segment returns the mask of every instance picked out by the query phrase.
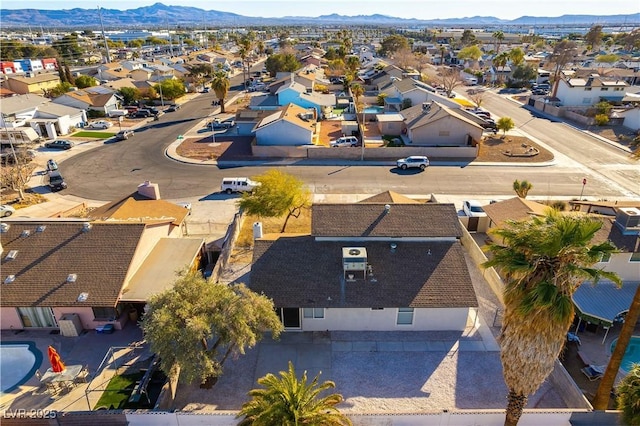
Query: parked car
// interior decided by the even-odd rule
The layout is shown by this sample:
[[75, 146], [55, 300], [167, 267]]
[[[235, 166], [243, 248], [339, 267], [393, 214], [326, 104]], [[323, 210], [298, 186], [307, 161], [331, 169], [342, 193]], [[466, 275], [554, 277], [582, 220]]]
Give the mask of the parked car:
[[475, 200], [467, 200], [463, 202], [463, 210], [466, 215], [470, 217], [486, 217], [487, 215], [479, 202]]
[[168, 106], [170, 107], [166, 109], [166, 112], [174, 112], [181, 108], [179, 104], [175, 104], [175, 105]]
[[47, 162], [46, 169], [47, 167], [47, 171], [57, 171], [59, 167], [56, 161], [52, 159], [49, 159]]
[[235, 121], [232, 119], [222, 121], [219, 119], [214, 119], [213, 121], [208, 123], [208, 127], [211, 129], [216, 130], [225, 129], [229, 129], [235, 126]]
[[410, 156], [405, 158], [397, 160], [397, 167], [405, 171], [407, 168], [419, 168], [422, 170], [426, 169], [429, 165], [429, 159], [425, 156]]
[[492, 133], [497, 133], [498, 131], [497, 125], [495, 121], [489, 118], [485, 118], [479, 117], [482, 118], [482, 122], [480, 124], [483, 128], [484, 130], [488, 130], [494, 132]]
[[4, 205], [0, 205], [0, 217], [8, 217], [15, 213], [15, 208], [11, 207], [13, 206], [6, 205], [2, 204]]
[[92, 129], [106, 129], [111, 128], [113, 124], [111, 122], [103, 120], [100, 120], [89, 124], [91, 125], [87, 126]]
[[122, 130], [116, 134], [116, 139], [119, 140], [126, 140], [133, 136], [134, 135], [134, 131], [132, 130]]
[[359, 142], [356, 136], [344, 136], [330, 142], [330, 146], [333, 147], [355, 147], [359, 145]]
[[249, 192], [254, 190], [254, 189], [261, 184], [246, 177], [236, 177], [234, 178], [223, 178], [221, 186], [221, 192], [225, 192], [230, 195], [233, 192]]
[[58, 191], [67, 188], [67, 185], [59, 171], [52, 171], [48, 173], [48, 185], [52, 191]]
[[139, 109], [134, 113], [132, 114], [132, 118], [147, 118], [151, 116], [153, 116], [152, 115], [151, 111], [144, 109]]
[[533, 89], [531, 93], [533, 95], [543, 96], [548, 94], [549, 92], [549, 91], [545, 89], [541, 89], [537, 88], [539, 89]]
[[56, 149], [61, 149], [66, 150], [71, 149], [74, 145], [74, 143], [70, 141], [66, 140], [59, 139], [49, 142], [45, 143], [45, 148]]

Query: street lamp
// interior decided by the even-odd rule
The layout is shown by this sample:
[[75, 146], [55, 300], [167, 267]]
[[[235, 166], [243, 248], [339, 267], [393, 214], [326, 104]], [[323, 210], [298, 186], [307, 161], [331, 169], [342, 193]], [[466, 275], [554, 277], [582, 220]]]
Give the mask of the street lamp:
[[581, 202], [584, 191], [585, 185], [586, 187], [587, 179], [585, 178], [583, 178], [582, 183], [582, 188], [579, 200], [580, 200]]

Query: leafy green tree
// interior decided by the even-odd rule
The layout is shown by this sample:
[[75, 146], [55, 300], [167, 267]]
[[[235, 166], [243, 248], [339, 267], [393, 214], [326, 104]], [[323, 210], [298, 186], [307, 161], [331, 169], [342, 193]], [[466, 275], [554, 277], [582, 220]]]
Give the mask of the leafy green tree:
[[409, 40], [405, 37], [401, 35], [397, 34], [393, 34], [383, 39], [381, 43], [380, 52], [381, 56], [391, 56], [397, 51], [403, 49], [410, 48]]
[[58, 97], [70, 91], [71, 91], [72, 87], [71, 83], [65, 82], [61, 82], [61, 83], [57, 85], [48, 91], [47, 96], [54, 98]]
[[230, 81], [228, 77], [226, 72], [222, 71], [218, 71], [214, 73], [212, 83], [211, 81], [211, 86], [220, 102], [221, 113], [225, 113], [225, 99], [227, 95], [230, 88]]
[[609, 116], [605, 114], [598, 114], [594, 117], [594, 121], [597, 126], [604, 126], [608, 124], [609, 122]]
[[460, 41], [460, 45], [463, 46], [467, 46], [472, 45], [477, 43], [477, 38], [473, 32], [473, 31], [469, 29], [465, 29], [461, 37]]
[[154, 88], [159, 93], [161, 88], [162, 98], [172, 100], [183, 96], [187, 92], [182, 81], [175, 79], [166, 79], [155, 85]]
[[501, 334], [499, 340], [504, 379], [508, 389], [508, 403], [506, 411], [505, 425], [510, 426], [517, 424], [530, 394], [534, 393], [550, 374], [563, 347], [575, 313], [571, 297], [585, 280], [591, 280], [595, 283], [602, 277], [621, 285], [621, 279], [614, 273], [592, 268], [604, 256], [616, 252], [615, 246], [609, 241], [596, 244], [590, 243], [602, 226], [602, 222], [588, 217], [567, 216], [551, 209], [545, 216], [523, 221], [508, 221], [503, 228], [499, 228], [491, 233], [496, 237], [487, 247], [492, 259], [484, 263], [483, 267], [495, 267], [505, 280], [504, 295], [505, 309]]
[[509, 51], [509, 58], [512, 64], [516, 66], [523, 64], [525, 55], [525, 53], [522, 49], [518, 48], [514, 48]]
[[603, 31], [603, 25], [593, 25], [584, 37], [586, 43], [587, 43], [589, 50], [598, 50], [599, 47], [602, 41]]
[[270, 426], [275, 425], [288, 426], [309, 425], [346, 426], [352, 424], [349, 418], [342, 414], [335, 406], [344, 400], [341, 394], [330, 394], [321, 398], [321, 394], [336, 387], [333, 381], [326, 381], [319, 385], [320, 374], [316, 375], [311, 383], [307, 383], [307, 374], [306, 370], [299, 381], [291, 361], [288, 362], [288, 372], [280, 371], [280, 378], [271, 373], [258, 379], [258, 384], [264, 387], [249, 391], [250, 401], [244, 404], [237, 417], [245, 417], [240, 421], [239, 426]]
[[640, 424], [640, 364], [635, 364], [627, 376], [625, 376], [617, 388], [616, 392], [618, 409], [623, 411], [623, 419], [627, 425], [635, 425]]
[[465, 60], [478, 61], [482, 56], [482, 52], [476, 44], [471, 46], [465, 47], [458, 52], [458, 58]]
[[86, 75], [81, 75], [75, 78], [75, 84], [79, 89], [96, 86], [98, 85], [98, 80], [90, 76]]
[[253, 178], [261, 184], [250, 193], [244, 192], [239, 202], [239, 206], [247, 213], [263, 217], [280, 217], [287, 214], [280, 233], [285, 232], [288, 221], [291, 217], [299, 217], [302, 210], [310, 207], [311, 203], [311, 192], [305, 187], [303, 182], [294, 176], [275, 169], [271, 169], [264, 174]]
[[533, 185], [527, 181], [526, 180], [520, 181], [516, 179], [513, 183], [513, 189], [519, 198], [526, 198], [526, 195], [527, 197], [529, 191], [533, 188]]
[[119, 88], [118, 93], [122, 96], [124, 105], [132, 105], [142, 98], [141, 92], [136, 88], [124, 87], [120, 89]]
[[603, 114], [608, 116], [611, 112], [612, 106], [609, 102], [605, 101], [599, 101], [595, 106], [596, 109], [598, 114]]
[[604, 55], [598, 55], [595, 60], [598, 62], [612, 64], [616, 62], [620, 59], [618, 55], [614, 54], [606, 54]]
[[84, 53], [84, 49], [78, 45], [78, 36], [74, 33], [70, 34], [66, 35], [60, 39], [52, 42], [52, 47], [64, 58], [71, 61], [75, 60], [81, 57]]
[[515, 67], [512, 74], [513, 79], [520, 82], [527, 82], [536, 78], [537, 74], [536, 69], [532, 66], [528, 64], [522, 64]]
[[513, 121], [510, 117], [502, 117], [496, 122], [496, 126], [498, 129], [503, 131], [503, 137], [507, 136], [506, 135], [506, 132], [512, 130], [515, 126], [514, 122]]
[[150, 344], [152, 351], [160, 356], [162, 369], [166, 372], [176, 371], [172, 369], [179, 366], [181, 376], [189, 383], [197, 380], [202, 384], [209, 384], [223, 372], [223, 364], [230, 355], [243, 355], [246, 349], [254, 347], [262, 338], [265, 332], [271, 332], [274, 338], [278, 338], [283, 327], [274, 309], [273, 302], [265, 296], [254, 293], [243, 284], [230, 285], [210, 282], [197, 273], [182, 273], [170, 289], [151, 297], [141, 325], [147, 340]]
[[294, 53], [280, 53], [269, 56], [265, 62], [265, 66], [267, 70], [273, 78], [279, 72], [293, 72], [299, 69], [301, 65], [297, 60]]

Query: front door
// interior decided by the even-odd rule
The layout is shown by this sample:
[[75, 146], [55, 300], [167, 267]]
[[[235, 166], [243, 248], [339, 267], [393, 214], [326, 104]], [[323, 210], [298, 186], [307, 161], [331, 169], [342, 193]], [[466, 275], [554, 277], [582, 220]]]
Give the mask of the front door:
[[278, 309], [280, 317], [285, 329], [301, 329], [300, 308], [280, 308]]
[[471, 232], [475, 232], [478, 230], [479, 218], [480, 217], [469, 217], [467, 228], [468, 231]]

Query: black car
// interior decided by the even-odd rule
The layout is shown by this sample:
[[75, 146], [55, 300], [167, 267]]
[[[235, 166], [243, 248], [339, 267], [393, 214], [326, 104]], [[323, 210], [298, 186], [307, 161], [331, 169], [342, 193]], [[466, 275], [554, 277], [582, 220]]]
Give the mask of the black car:
[[67, 187], [67, 185], [62, 176], [58, 171], [52, 171], [48, 173], [48, 178], [49, 182], [48, 185], [52, 191], [57, 191], [68, 188]]
[[174, 112], [180, 109], [180, 105], [176, 104], [177, 105], [172, 105], [168, 108], [167, 108], [166, 112]]
[[62, 149], [67, 150], [73, 147], [74, 146], [73, 142], [66, 140], [56, 140], [49, 142], [45, 143], [45, 148], [56, 149]]
[[153, 115], [151, 111], [144, 109], [140, 109], [134, 113], [132, 117], [135, 118], [147, 118]]

